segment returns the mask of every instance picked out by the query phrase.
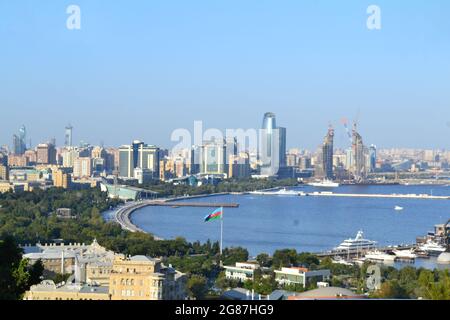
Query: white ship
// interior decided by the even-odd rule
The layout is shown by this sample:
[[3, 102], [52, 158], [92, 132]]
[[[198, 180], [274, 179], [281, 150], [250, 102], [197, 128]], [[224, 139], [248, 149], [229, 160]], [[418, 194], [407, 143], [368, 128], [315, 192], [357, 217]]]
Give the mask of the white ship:
[[275, 195], [298, 195], [299, 193], [299, 192], [292, 190], [287, 190], [286, 188], [282, 188], [284, 189], [281, 189], [273, 193]]
[[327, 188], [335, 188], [340, 186], [339, 183], [334, 182], [330, 180], [325, 179], [325, 180], [314, 182], [309, 183], [308, 185], [316, 187]]
[[416, 254], [411, 250], [393, 250], [393, 252], [396, 256], [397, 258], [405, 260], [413, 260], [417, 258], [417, 254]]
[[397, 211], [401, 211], [405, 209], [404, 208], [400, 206], [395, 206], [395, 208], [393, 208]]
[[250, 194], [257, 195], [283, 195], [298, 196], [300, 192], [292, 190], [288, 190], [285, 188], [284, 188], [276, 191], [256, 191], [250, 192]]
[[420, 246], [419, 245], [419, 250], [427, 253], [430, 255], [438, 255], [446, 251], [446, 248], [443, 246], [435, 242], [431, 241], [427, 241], [426, 243]]
[[374, 251], [368, 252], [365, 256], [366, 259], [372, 261], [392, 262], [394, 262], [396, 258], [396, 255], [392, 255], [376, 250]]
[[332, 263], [335, 264], [339, 264], [347, 266], [353, 266], [353, 263], [349, 262], [341, 257], [339, 256], [338, 256], [333, 259], [332, 258]]
[[348, 239], [341, 243], [335, 250], [340, 251], [347, 251], [364, 249], [368, 249], [373, 248], [376, 244], [378, 242], [362, 238], [364, 237], [363, 236], [363, 231], [359, 231], [357, 234], [355, 239]]

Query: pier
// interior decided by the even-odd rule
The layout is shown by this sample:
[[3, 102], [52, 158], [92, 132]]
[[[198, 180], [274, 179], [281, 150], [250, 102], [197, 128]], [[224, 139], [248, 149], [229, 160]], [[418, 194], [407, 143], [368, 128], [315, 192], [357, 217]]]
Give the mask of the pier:
[[154, 201], [147, 203], [147, 206], [160, 206], [181, 207], [199, 207], [216, 208], [220, 207], [227, 208], [238, 208], [240, 204], [236, 203], [229, 203], [197, 202], [189, 202], [169, 201]]
[[333, 197], [343, 197], [366, 198], [385, 198], [408, 199], [413, 199], [434, 200], [450, 200], [450, 196], [436, 196], [425, 194], [418, 194], [420, 195], [414, 194], [347, 194], [343, 193], [323, 192], [313, 192], [311, 193], [299, 193], [300, 196], [310, 196]]
[[[216, 208], [222, 207], [225, 208], [238, 208], [240, 204], [236, 203], [230, 203], [208, 202], [185, 202], [180, 200], [185, 200], [191, 197], [185, 197], [176, 199], [152, 200], [148, 200], [137, 202], [128, 203], [122, 207], [118, 208], [115, 214], [115, 221], [125, 230], [132, 232], [146, 232], [139, 228], [132, 223], [130, 217], [132, 213], [139, 209], [150, 206], [163, 206], [175, 208], [182, 207]], [[154, 238], [157, 240], [163, 240], [156, 237]]]

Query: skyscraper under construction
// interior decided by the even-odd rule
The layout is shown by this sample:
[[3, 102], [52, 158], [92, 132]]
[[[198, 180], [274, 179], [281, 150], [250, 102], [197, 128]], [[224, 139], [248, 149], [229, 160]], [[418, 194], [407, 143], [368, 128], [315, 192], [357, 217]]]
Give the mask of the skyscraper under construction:
[[367, 174], [366, 165], [366, 159], [367, 149], [364, 145], [362, 137], [358, 132], [356, 122], [353, 127], [352, 138], [352, 158], [353, 156], [352, 163], [351, 172], [355, 180], [358, 181], [364, 180]]

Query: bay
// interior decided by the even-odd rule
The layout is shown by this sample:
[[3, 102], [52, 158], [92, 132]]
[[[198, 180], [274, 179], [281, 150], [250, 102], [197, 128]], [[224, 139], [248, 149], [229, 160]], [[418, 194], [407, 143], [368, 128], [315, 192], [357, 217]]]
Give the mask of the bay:
[[[270, 254], [278, 249], [293, 248], [300, 252], [321, 252], [331, 250], [347, 238], [353, 238], [359, 230], [363, 230], [366, 238], [377, 241], [382, 245], [394, 245], [415, 243], [416, 237], [425, 235], [428, 231], [432, 231], [435, 224], [444, 223], [450, 218], [450, 200], [429, 200], [417, 199], [316, 197], [248, 195], [222, 195], [182, 201], [222, 203], [227, 202], [239, 203], [239, 208], [225, 209], [224, 216], [224, 246], [232, 247], [241, 246], [247, 248], [252, 256], [265, 252]], [[134, 212], [131, 218], [132, 222], [140, 228], [165, 239], [171, 239], [180, 236], [190, 241], [220, 241], [220, 221], [205, 223], [202, 219], [215, 208], [169, 207], [147, 207]], [[450, 188], [446, 186], [437, 186], [370, 185], [366, 186], [342, 186], [331, 191], [338, 193], [401, 194], [417, 194], [450, 195]], [[305, 192], [324, 190], [308, 186], [294, 189]], [[395, 206], [405, 207], [403, 211], [394, 211]]]

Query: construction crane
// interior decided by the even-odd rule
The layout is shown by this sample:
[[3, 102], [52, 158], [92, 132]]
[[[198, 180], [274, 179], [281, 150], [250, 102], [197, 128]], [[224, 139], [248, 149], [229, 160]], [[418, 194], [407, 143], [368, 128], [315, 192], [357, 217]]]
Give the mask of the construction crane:
[[352, 134], [348, 126], [348, 120], [347, 118], [343, 118], [342, 117], [341, 122], [344, 126], [348, 137], [350, 142], [351, 145], [352, 143]]

